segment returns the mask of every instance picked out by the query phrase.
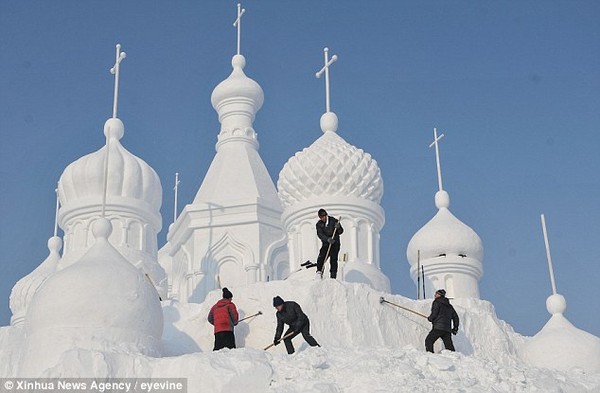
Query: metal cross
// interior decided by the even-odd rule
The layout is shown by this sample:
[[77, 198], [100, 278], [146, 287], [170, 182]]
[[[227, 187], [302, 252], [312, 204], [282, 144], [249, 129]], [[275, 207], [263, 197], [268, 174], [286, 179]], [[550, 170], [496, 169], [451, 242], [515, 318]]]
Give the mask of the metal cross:
[[244, 13], [245, 13], [245, 9], [243, 9], [242, 10], [240, 2], [237, 5], [237, 17], [233, 24], [234, 27], [237, 27], [237, 52], [238, 56], [240, 54], [241, 40], [241, 18]]
[[119, 86], [119, 78], [120, 62], [126, 57], [126, 53], [121, 51], [121, 45], [117, 43], [116, 48], [116, 60], [114, 66], [110, 70], [111, 74], [115, 75], [114, 97], [113, 110], [113, 118], [117, 117], [118, 92]]
[[329, 60], [328, 54], [328, 50], [327, 46], [324, 50], [324, 67], [315, 74], [316, 78], [320, 78], [323, 73], [325, 73], [326, 97], [326, 112], [330, 112], [330, 97], [329, 74], [329, 66], [337, 60], [337, 55], [333, 55]]
[[435, 145], [436, 159], [437, 171], [438, 181], [439, 191], [443, 190], [442, 182], [441, 169], [439, 151], [439, 146], [438, 142], [444, 137], [444, 134], [442, 134], [438, 137], [436, 128], [434, 128], [434, 140], [429, 146], [430, 148]]

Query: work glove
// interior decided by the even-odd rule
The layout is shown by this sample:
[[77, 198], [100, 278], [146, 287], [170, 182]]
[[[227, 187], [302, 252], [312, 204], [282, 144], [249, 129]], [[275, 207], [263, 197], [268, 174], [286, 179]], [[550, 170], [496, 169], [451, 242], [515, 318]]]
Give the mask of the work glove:
[[451, 333], [454, 335], [456, 335], [458, 331], [458, 329], [456, 328], [454, 329], [452, 329]]
[[334, 229], [339, 229], [340, 227], [340, 226], [339, 222], [336, 222], [334, 226], [336, 228]]
[[276, 346], [280, 343], [280, 339], [276, 338], [275, 338], [273, 342], [274, 346]]
[[327, 239], [327, 241], [329, 244], [333, 244], [334, 243], [334, 239], [331, 237]]

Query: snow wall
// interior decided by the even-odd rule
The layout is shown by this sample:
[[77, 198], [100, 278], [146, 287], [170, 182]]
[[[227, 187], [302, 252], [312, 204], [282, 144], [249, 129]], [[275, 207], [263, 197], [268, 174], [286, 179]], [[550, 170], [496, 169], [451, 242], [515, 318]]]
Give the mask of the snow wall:
[[[163, 335], [163, 357], [157, 358], [123, 352], [90, 351], [74, 348], [63, 353], [58, 363], [49, 365], [42, 377], [144, 378], [188, 378], [188, 392], [401, 392], [405, 391], [426, 392], [437, 391], [488, 392], [575, 392], [600, 391], [600, 374], [587, 374], [578, 367], [568, 372], [529, 367], [520, 360], [519, 352], [528, 339], [514, 332], [510, 326], [497, 318], [492, 303], [475, 299], [458, 299], [452, 301], [461, 319], [459, 334], [453, 337], [457, 352], [442, 351], [441, 340], [436, 345], [436, 355], [424, 352], [424, 339], [432, 325], [424, 318], [391, 305], [379, 303], [382, 296], [389, 301], [428, 316], [432, 299], [419, 301], [376, 291], [365, 285], [330, 280], [314, 281], [312, 270], [299, 272], [287, 280], [253, 284], [245, 287], [231, 288], [241, 318], [262, 310], [263, 314], [239, 323], [235, 330], [237, 349], [212, 352], [214, 339], [212, 327], [206, 320], [209, 309], [221, 296], [221, 290], [212, 291], [203, 304], [184, 304], [169, 300], [163, 302], [165, 327]], [[296, 354], [289, 356], [282, 344], [265, 351], [264, 347], [272, 343], [276, 325], [275, 310], [272, 306], [272, 298], [277, 295], [298, 302], [310, 319], [311, 332], [322, 348], [310, 348], [300, 336], [294, 339]], [[20, 328], [0, 327], [0, 377], [17, 377], [24, 337]]]

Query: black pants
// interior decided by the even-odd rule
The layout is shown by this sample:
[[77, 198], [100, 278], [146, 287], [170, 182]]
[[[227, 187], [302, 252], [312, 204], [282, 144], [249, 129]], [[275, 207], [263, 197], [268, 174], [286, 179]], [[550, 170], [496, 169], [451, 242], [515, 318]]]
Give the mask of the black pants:
[[235, 337], [233, 331], [223, 331], [221, 332], [215, 333], [215, 342], [213, 351], [216, 351], [226, 347], [230, 349], [236, 348], [235, 341]]
[[425, 342], [426, 351], [434, 353], [433, 347], [435, 342], [438, 338], [442, 338], [446, 350], [455, 351], [455, 348], [453, 344], [451, 336], [451, 332], [436, 329], [432, 329], [426, 337]]
[[[311, 335], [309, 330], [310, 328], [310, 324], [308, 321], [301, 330], [301, 333], [305, 341], [312, 347], [316, 346], [320, 346], [315, 339]], [[289, 337], [283, 340], [287, 351], [289, 355], [295, 352], [294, 347], [292, 343], [292, 339], [298, 334], [294, 334]], [[285, 332], [284, 336], [294, 331], [291, 327]]]
[[[338, 263], [338, 256], [340, 248], [340, 243], [341, 242], [337, 241], [332, 244], [329, 253], [330, 267], [330, 277], [335, 279], [337, 277]], [[321, 247], [317, 261], [317, 271], [322, 272], [325, 261], [326, 256], [329, 248], [329, 243], [325, 242]]]

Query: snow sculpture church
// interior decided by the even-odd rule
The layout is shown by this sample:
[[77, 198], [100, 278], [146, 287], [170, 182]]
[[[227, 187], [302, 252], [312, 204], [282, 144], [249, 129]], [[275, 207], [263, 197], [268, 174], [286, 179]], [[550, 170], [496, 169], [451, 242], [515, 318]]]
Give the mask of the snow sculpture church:
[[[379, 168], [370, 155], [344, 141], [337, 133], [338, 118], [328, 107], [320, 122], [324, 135], [308, 148], [291, 158], [279, 174], [278, 192], [258, 152], [259, 145], [256, 133], [252, 126], [255, 115], [263, 104], [264, 94], [259, 84], [245, 75], [246, 58], [238, 53], [232, 59], [233, 73], [213, 90], [211, 101], [221, 123], [221, 128], [216, 146], [217, 152], [193, 202], [187, 205], [169, 230], [167, 244], [159, 251], [159, 261], [169, 276], [169, 296], [184, 302], [200, 302], [212, 290], [221, 286], [235, 287], [261, 281], [285, 279], [306, 260], [316, 261], [320, 244], [315, 231], [316, 213], [320, 207], [328, 209], [333, 215], [340, 216], [348, 234], [342, 239], [340, 279], [366, 283], [377, 289], [389, 291], [389, 279], [380, 271], [379, 252], [379, 233], [384, 223], [384, 212], [379, 204], [383, 193], [383, 184]], [[329, 83], [327, 51], [324, 70]]]
[[[332, 216], [341, 217], [345, 232], [342, 236], [338, 280], [365, 283], [378, 290], [390, 292], [390, 281], [380, 268], [380, 234], [385, 222], [385, 214], [380, 204], [383, 193], [383, 179], [377, 162], [367, 153], [345, 141], [339, 133], [337, 116], [330, 108], [329, 69], [338, 56], [329, 57], [328, 48], [324, 49], [324, 66], [316, 75], [325, 75], [325, 111], [320, 120], [322, 135], [312, 144], [289, 159], [280, 172], [276, 187], [259, 154], [259, 143], [253, 122], [264, 101], [264, 94], [260, 85], [245, 74], [246, 59], [240, 52], [240, 33], [242, 11], [237, 10], [238, 52], [232, 57], [232, 73], [213, 89], [211, 100], [221, 126], [217, 139], [215, 156], [192, 202], [186, 205], [168, 231], [166, 244], [159, 250], [157, 236], [163, 226], [159, 211], [162, 201], [162, 188], [158, 176], [143, 160], [128, 152], [120, 143], [124, 133], [123, 123], [115, 115], [105, 124], [105, 133], [110, 143], [94, 153], [84, 156], [67, 167], [61, 177], [59, 186], [60, 206], [58, 223], [65, 233], [63, 239], [54, 236], [49, 243], [50, 255], [40, 267], [16, 284], [11, 297], [12, 323], [17, 326], [26, 320], [28, 305], [40, 286], [56, 272], [75, 264], [94, 244], [93, 225], [100, 215], [101, 206], [112, 226], [109, 242], [154, 285], [163, 299], [172, 298], [184, 302], [202, 302], [208, 292], [223, 286], [233, 287], [286, 278], [298, 270], [302, 262], [316, 259], [320, 245], [315, 229], [318, 208], [325, 208]], [[436, 256], [427, 252], [432, 240], [421, 235], [428, 229], [424, 227], [409, 244], [409, 249], [423, 249], [423, 264], [428, 266], [430, 286], [447, 286], [453, 296], [479, 296], [477, 285], [481, 272], [482, 249], [480, 240], [458, 267], [447, 262], [432, 270]], [[109, 176], [103, 206], [102, 183], [105, 172]], [[441, 223], [450, 232], [455, 229], [453, 223]], [[435, 281], [449, 274], [455, 281]], [[464, 268], [466, 260], [472, 262], [470, 270]], [[111, 158], [105, 167], [106, 150]], [[441, 204], [440, 211], [446, 212], [448, 206]], [[411, 263], [415, 256], [408, 252]], [[414, 266], [410, 272], [415, 277]]]

